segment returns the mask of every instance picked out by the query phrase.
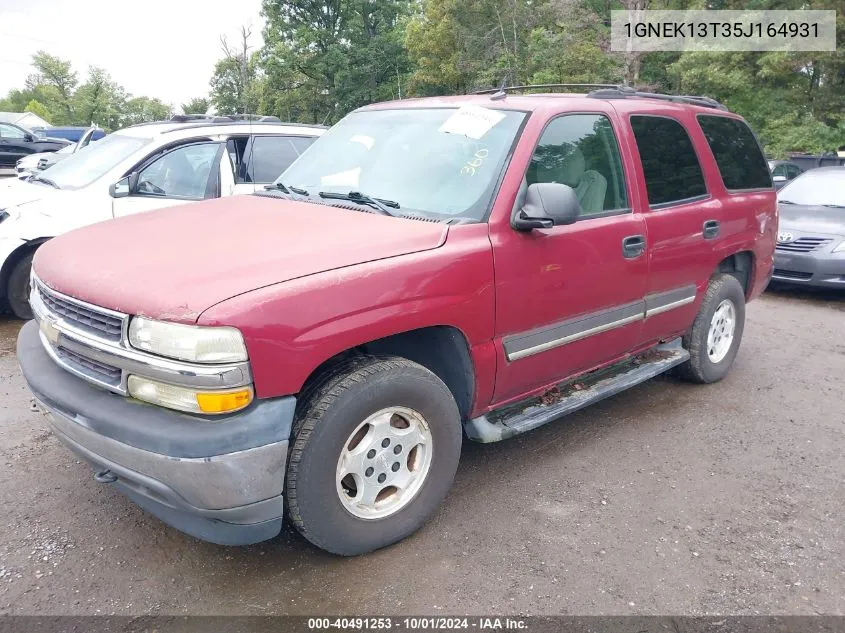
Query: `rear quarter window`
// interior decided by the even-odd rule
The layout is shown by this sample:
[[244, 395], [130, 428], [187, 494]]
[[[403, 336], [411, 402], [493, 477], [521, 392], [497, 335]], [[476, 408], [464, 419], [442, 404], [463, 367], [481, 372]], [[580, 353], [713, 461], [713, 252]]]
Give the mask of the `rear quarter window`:
[[741, 190], [771, 188], [772, 183], [769, 169], [756, 139], [747, 124], [737, 119], [712, 115], [698, 115], [698, 120], [704, 134], [716, 161], [723, 182], [727, 190]]

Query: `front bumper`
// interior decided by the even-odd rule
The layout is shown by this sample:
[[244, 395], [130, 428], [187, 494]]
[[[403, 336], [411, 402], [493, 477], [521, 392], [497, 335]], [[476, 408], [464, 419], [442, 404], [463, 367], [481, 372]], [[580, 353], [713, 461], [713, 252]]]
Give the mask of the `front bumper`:
[[185, 414], [150, 405], [102, 390], [60, 368], [45, 351], [36, 321], [24, 325], [18, 337], [17, 353], [23, 374], [37, 400], [48, 413], [55, 436], [99, 470], [97, 480], [114, 485], [138, 505], [174, 527], [203, 540], [226, 545], [242, 545], [270, 539], [281, 531], [283, 511], [282, 493], [288, 444], [295, 404], [294, 397], [258, 401], [243, 411], [224, 417], [207, 418]]
[[775, 269], [772, 277], [773, 281], [818, 287], [845, 289], [845, 253], [833, 253], [827, 249], [816, 252], [802, 253], [786, 253], [776, 250], [774, 255]]

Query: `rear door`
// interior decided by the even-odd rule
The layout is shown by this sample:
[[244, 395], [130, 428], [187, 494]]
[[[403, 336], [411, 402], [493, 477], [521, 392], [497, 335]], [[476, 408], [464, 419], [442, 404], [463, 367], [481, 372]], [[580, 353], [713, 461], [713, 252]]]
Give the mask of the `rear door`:
[[525, 172], [524, 186], [545, 182], [565, 183], [576, 190], [583, 212], [575, 224], [517, 233], [508, 223], [491, 223], [496, 289], [496, 342], [499, 353], [494, 401], [500, 403], [612, 360], [628, 352], [639, 339], [648, 274], [644, 219], [633, 207], [630, 195], [631, 173], [619, 144], [618, 121], [611, 107], [597, 104], [594, 112], [560, 114], [547, 123]]
[[697, 301], [715, 267], [715, 245], [721, 232], [722, 212], [721, 203], [710, 191], [701, 165], [702, 161], [690, 136], [690, 129], [696, 126], [694, 116], [686, 117], [681, 109], [674, 108], [653, 114], [631, 114], [625, 119], [635, 142], [636, 162], [639, 183], [646, 205], [644, 216], [649, 240], [649, 284], [645, 299], [646, 309], [640, 344], [646, 344], [685, 331], [694, 319], [697, 309]]
[[273, 182], [313, 143], [316, 137], [268, 135], [258, 135], [253, 138], [250, 155], [248, 170], [251, 179], [257, 189]]

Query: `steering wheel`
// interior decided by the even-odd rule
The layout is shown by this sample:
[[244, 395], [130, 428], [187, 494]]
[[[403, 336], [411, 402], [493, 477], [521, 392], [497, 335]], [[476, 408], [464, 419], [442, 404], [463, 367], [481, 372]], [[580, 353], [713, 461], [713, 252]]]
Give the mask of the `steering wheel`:
[[166, 195], [166, 191], [149, 181], [145, 180], [138, 183], [138, 189], [144, 193], [151, 193], [159, 195]]

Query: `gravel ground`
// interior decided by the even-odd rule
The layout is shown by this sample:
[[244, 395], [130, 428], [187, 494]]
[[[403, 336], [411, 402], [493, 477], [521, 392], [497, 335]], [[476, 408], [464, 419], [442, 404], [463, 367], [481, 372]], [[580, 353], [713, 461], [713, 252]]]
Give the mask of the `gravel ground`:
[[702, 387], [660, 378], [521, 437], [493, 445], [466, 444], [454, 488], [440, 512], [421, 532], [394, 547], [356, 559], [339, 559], [312, 548], [288, 528], [275, 541], [244, 548], [226, 548], [197, 541], [163, 525], [102, 484], [49, 433], [42, 415], [33, 410], [13, 354], [17, 322], [0, 321], [0, 385], [5, 401], [0, 413], [0, 614], [476, 614], [845, 614], [845, 533], [842, 526], [845, 466], [845, 295], [774, 291], [749, 306], [745, 338], [732, 373], [720, 384]]

